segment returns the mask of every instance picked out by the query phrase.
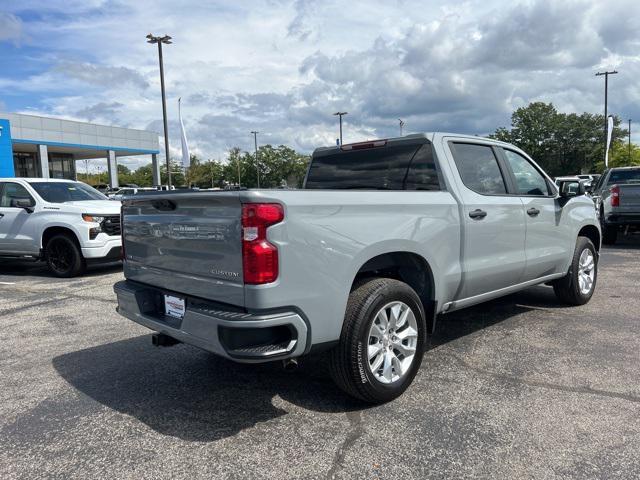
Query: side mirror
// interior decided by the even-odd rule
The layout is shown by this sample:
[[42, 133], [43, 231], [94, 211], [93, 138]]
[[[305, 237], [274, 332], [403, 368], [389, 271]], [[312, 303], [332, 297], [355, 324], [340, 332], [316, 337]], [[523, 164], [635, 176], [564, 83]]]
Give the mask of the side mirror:
[[29, 198], [12, 198], [10, 202], [10, 206], [14, 208], [21, 208], [25, 210], [29, 213], [33, 213], [33, 200]]
[[577, 180], [566, 180], [560, 182], [559, 189], [561, 198], [569, 199], [578, 196], [585, 195], [586, 191], [583, 181]]

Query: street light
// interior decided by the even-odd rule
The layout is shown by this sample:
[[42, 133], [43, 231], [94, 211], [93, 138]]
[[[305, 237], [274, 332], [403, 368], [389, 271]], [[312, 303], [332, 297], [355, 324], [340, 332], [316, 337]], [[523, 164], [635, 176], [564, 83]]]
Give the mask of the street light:
[[631, 156], [632, 158], [631, 151], [631, 119], [628, 119], [628, 153], [629, 165], [631, 165]]
[[615, 71], [596, 72], [595, 76], [605, 76], [605, 91], [604, 114], [604, 130], [605, 152], [605, 159], [606, 159], [608, 147], [607, 141], [608, 133], [608, 116], [607, 111], [608, 105], [608, 76], [616, 74], [619, 72]]
[[171, 188], [172, 182], [171, 178], [170, 157], [169, 151], [168, 128], [166, 105], [165, 87], [164, 80], [163, 55], [162, 54], [162, 44], [172, 44], [171, 37], [165, 34], [165, 35], [161, 37], [148, 34], [146, 37], [148, 43], [158, 45], [159, 62], [163, 113], [164, 135], [168, 182], [168, 187]]
[[257, 187], [260, 188], [260, 176], [259, 167], [258, 154], [257, 141], [257, 137], [258, 131], [251, 131], [251, 135], [252, 133], [254, 137], [255, 154], [255, 158], [257, 175]]
[[343, 142], [342, 125], [342, 118], [343, 116], [348, 114], [348, 112], [342, 112], [338, 111], [338, 112], [332, 114], [335, 116], [339, 116], [339, 138], [340, 144], [342, 147]]

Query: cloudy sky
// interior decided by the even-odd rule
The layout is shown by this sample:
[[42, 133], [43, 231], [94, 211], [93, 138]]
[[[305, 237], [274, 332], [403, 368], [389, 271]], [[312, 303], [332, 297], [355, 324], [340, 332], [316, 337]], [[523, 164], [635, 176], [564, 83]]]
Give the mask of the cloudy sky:
[[637, 0], [583, 1], [562, 0], [497, 1], [381, 0], [226, 0], [25, 0], [0, 2], [0, 109], [162, 131], [157, 50], [145, 42], [146, 33], [173, 35], [174, 43], [164, 49], [172, 155], [179, 155], [177, 98], [183, 98], [183, 115], [192, 150], [203, 157], [223, 158], [229, 147], [252, 148], [251, 130], [258, 130], [260, 143], [285, 144], [307, 153], [318, 146], [336, 143], [337, 121], [330, 113], [345, 110], [344, 142], [398, 135], [398, 118], [405, 120], [405, 132], [443, 130], [482, 135], [508, 123], [512, 110], [535, 100], [552, 101], [560, 110], [570, 112], [602, 112], [604, 79], [594, 76], [595, 71], [614, 68], [621, 72], [610, 80], [610, 110], [624, 118], [640, 118], [640, 15]]

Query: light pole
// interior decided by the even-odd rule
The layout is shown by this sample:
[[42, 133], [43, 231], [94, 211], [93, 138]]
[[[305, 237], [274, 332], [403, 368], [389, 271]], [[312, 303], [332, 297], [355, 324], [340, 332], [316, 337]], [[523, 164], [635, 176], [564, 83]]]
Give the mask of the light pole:
[[403, 131], [404, 121], [401, 119], [397, 119], [399, 120], [400, 136], [401, 138], [403, 135]]
[[259, 167], [258, 154], [257, 141], [257, 137], [258, 131], [251, 131], [251, 135], [252, 133], [254, 137], [255, 155], [255, 159], [257, 175], [257, 187], [260, 188], [260, 174]]
[[168, 132], [168, 127], [166, 107], [166, 102], [164, 78], [163, 58], [162, 49], [162, 44], [172, 44], [171, 37], [165, 34], [165, 35], [161, 37], [148, 34], [146, 37], [148, 43], [158, 45], [159, 62], [163, 112], [164, 136], [167, 170], [168, 186], [170, 190], [172, 182], [170, 163]]
[[608, 76], [613, 75], [619, 73], [614, 70], [613, 71], [597, 72], [595, 76], [605, 76], [605, 90], [604, 113], [604, 130], [605, 152], [605, 160], [607, 155], [608, 143], [607, 145], [608, 127]]
[[631, 119], [628, 119], [628, 155], [629, 163], [631, 166]]
[[343, 116], [348, 114], [348, 112], [342, 112], [338, 111], [332, 115], [339, 116], [339, 136], [340, 144], [342, 147], [343, 142], [342, 123], [342, 118]]

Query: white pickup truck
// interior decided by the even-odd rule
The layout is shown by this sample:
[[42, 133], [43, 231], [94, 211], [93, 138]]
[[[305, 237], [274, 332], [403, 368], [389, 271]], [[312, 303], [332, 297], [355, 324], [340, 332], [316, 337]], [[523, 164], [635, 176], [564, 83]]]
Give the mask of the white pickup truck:
[[120, 202], [112, 201], [96, 190], [83, 183], [74, 181], [32, 178], [0, 178], [0, 257], [25, 259], [44, 260], [53, 274], [60, 277], [70, 277], [79, 275], [84, 272], [88, 260], [119, 260], [121, 252], [120, 219]]

